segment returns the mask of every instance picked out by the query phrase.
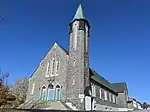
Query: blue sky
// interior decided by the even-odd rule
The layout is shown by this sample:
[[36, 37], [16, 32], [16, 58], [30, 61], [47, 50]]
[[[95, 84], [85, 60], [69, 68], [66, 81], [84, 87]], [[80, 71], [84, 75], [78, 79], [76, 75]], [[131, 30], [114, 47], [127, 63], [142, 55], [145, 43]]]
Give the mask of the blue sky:
[[[83, 1], [84, 12], [91, 26], [90, 35], [90, 66], [94, 69], [100, 74], [107, 79], [113, 82], [126, 82], [128, 86], [130, 96], [135, 98], [141, 101], [145, 101], [150, 102], [150, 85], [149, 87], [150, 79], [150, 32], [150, 6], [149, 8], [150, 0], [85, 0]], [[0, 66], [3, 72], [10, 71], [9, 83], [13, 84], [17, 78], [25, 77], [26, 76], [30, 76], [39, 63], [40, 60], [51, 47], [55, 41], [68, 50], [69, 32], [69, 22], [73, 17], [77, 8], [77, 3], [83, 0], [15, 0], [0, 0], [0, 15], [4, 16], [4, 21], [0, 21]]]

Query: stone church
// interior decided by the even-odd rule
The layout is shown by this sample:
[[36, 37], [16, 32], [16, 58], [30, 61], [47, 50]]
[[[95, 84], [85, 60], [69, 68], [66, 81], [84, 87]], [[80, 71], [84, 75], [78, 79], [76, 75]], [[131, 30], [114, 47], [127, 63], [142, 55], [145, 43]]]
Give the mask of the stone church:
[[52, 47], [43, 58], [40, 62], [38, 66], [30, 77], [29, 80], [29, 84], [26, 101], [24, 105], [27, 108], [41, 108], [58, 109], [81, 110], [92, 110], [115, 111], [127, 111], [128, 90], [126, 83], [111, 83], [101, 76], [89, 66], [89, 43], [90, 29], [90, 25], [87, 19], [85, 18], [82, 7], [83, 6], [79, 5], [73, 19], [69, 24], [70, 28], [69, 32], [70, 36], [69, 47], [69, 52], [56, 43]]

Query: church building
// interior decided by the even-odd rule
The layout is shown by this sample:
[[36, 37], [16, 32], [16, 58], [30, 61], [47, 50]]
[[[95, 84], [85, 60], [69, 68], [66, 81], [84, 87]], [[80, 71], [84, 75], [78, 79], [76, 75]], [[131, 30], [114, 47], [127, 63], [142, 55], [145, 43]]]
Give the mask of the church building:
[[126, 83], [111, 83], [101, 76], [89, 66], [89, 43], [90, 29], [90, 25], [87, 19], [85, 18], [83, 10], [82, 5], [79, 5], [74, 17], [69, 24], [70, 28], [69, 33], [70, 34], [69, 49], [68, 51], [66, 50], [56, 43], [52, 47], [43, 58], [40, 62], [38, 66], [30, 77], [29, 80], [29, 85], [26, 100], [24, 104], [24, 108], [28, 108], [55, 109], [78, 110], [92, 110], [115, 111], [127, 111], [128, 90]]

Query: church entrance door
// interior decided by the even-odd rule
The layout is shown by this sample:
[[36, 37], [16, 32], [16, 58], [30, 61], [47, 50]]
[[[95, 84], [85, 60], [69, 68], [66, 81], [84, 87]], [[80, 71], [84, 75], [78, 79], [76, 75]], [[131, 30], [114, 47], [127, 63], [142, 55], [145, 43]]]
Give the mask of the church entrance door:
[[52, 101], [54, 98], [54, 92], [53, 85], [50, 84], [48, 87], [48, 96], [47, 100], [50, 101]]
[[92, 110], [91, 109], [91, 97], [90, 96], [86, 96], [85, 99], [85, 109], [88, 111]]
[[54, 90], [53, 89], [49, 89], [48, 92], [48, 101], [52, 101], [54, 97]]

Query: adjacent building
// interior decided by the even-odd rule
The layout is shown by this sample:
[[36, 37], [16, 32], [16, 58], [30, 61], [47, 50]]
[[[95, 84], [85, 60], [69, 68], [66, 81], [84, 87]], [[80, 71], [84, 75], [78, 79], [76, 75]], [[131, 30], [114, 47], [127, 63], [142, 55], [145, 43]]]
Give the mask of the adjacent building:
[[[85, 18], [83, 10], [80, 4], [73, 19], [69, 24], [70, 28], [69, 33], [70, 37], [69, 46], [69, 50], [66, 50], [59, 45], [58, 43], [54, 43], [52, 47], [43, 58], [40, 62], [39, 66], [35, 70], [29, 79], [29, 84], [26, 101], [24, 105], [29, 108], [33, 108], [34, 106], [37, 108], [36, 104], [41, 103], [45, 104], [45, 107], [55, 109], [50, 103], [54, 102], [58, 102], [62, 104], [66, 109], [79, 110], [88, 110], [123, 111], [128, 111], [127, 99], [128, 101], [128, 91], [126, 83], [111, 83], [101, 76], [89, 66], [89, 49], [90, 25], [87, 19]], [[49, 107], [48, 105], [49, 102]]]
[[142, 104], [140, 102], [133, 98], [129, 98], [127, 102], [128, 106], [128, 110], [137, 110], [138, 108], [138, 110], [142, 109]]

